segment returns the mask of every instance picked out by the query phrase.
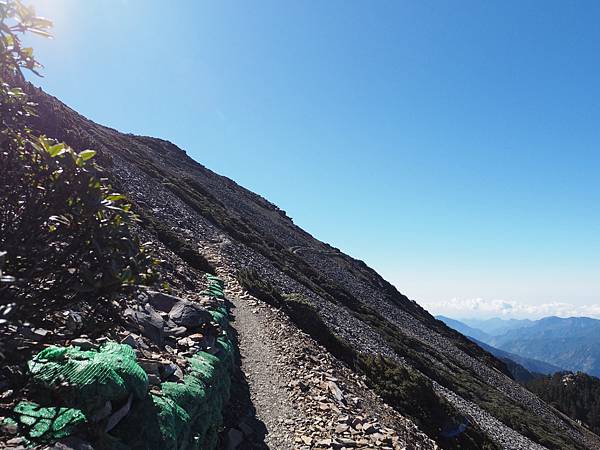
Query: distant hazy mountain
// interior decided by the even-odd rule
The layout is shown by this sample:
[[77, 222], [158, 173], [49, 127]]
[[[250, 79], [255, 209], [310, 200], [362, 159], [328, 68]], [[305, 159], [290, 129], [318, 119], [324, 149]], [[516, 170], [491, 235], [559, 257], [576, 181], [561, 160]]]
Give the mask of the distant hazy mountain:
[[479, 329], [470, 326], [458, 320], [453, 319], [443, 316], [436, 316], [436, 319], [440, 320], [450, 327], [464, 335], [468, 337], [473, 338], [479, 341], [486, 342], [493, 337]]
[[[481, 347], [509, 365], [509, 368], [517, 380], [522, 381], [535, 378], [535, 374], [552, 374], [556, 372], [563, 371], [561, 367], [538, 360], [525, 357], [499, 349], [476, 339], [472, 339]], [[529, 372], [531, 376], [519, 375], [514, 371], [520, 369], [512, 367], [508, 361], [511, 361], [521, 366]]]
[[511, 330], [503, 335], [492, 338], [486, 342], [497, 348], [528, 358], [536, 359], [562, 367], [567, 370], [585, 372], [591, 375], [600, 376], [600, 320], [581, 317], [566, 318], [548, 317], [534, 322], [529, 326]]
[[[539, 360], [524, 357], [520, 355], [508, 352], [492, 346], [484, 342], [495, 338], [480, 330], [472, 327], [460, 321], [443, 316], [436, 316], [437, 319], [442, 321], [450, 327], [470, 338], [485, 350], [504, 361], [515, 378], [520, 381], [527, 381], [535, 378], [537, 374], [552, 374], [565, 369]], [[531, 320], [528, 325], [534, 323]], [[517, 325], [513, 321], [512, 325]], [[491, 319], [494, 320], [503, 320], [501, 319]]]
[[461, 319], [461, 322], [471, 327], [479, 330], [491, 336], [500, 336], [510, 331], [530, 326], [534, 324], [534, 321], [527, 319], [511, 319], [491, 318], [489, 319]]

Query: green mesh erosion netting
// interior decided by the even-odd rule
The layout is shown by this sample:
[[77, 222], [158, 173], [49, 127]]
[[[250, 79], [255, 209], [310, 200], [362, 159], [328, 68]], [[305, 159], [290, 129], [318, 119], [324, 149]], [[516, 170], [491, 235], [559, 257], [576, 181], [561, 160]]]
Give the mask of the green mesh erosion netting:
[[108, 342], [96, 350], [83, 351], [76, 347], [50, 347], [37, 354], [28, 364], [34, 383], [51, 389], [60, 393], [61, 398], [67, 405], [81, 409], [87, 414], [91, 414], [104, 406], [107, 401], [125, 401], [131, 393], [138, 399], [145, 397], [148, 389], [148, 378], [144, 370], [138, 365], [133, 347], [112, 342]]
[[131, 395], [138, 399], [145, 398], [148, 387], [148, 379], [146, 373], [137, 363], [134, 351], [130, 346], [110, 342], [105, 344], [98, 350], [84, 351], [75, 347], [48, 347], [36, 355], [28, 364], [34, 386], [40, 391], [38, 395], [44, 406], [31, 402], [21, 402], [13, 409], [14, 417], [7, 419], [9, 423], [16, 424], [22, 436], [34, 442], [50, 442], [71, 435], [77, 426], [87, 421], [87, 417], [92, 416], [106, 405], [106, 401], [123, 402]]
[[[21, 434], [33, 443], [50, 442], [71, 435], [77, 426], [87, 422], [94, 412], [111, 400], [120, 405], [132, 394], [134, 399], [130, 412], [110, 433], [100, 437], [93, 445], [97, 450], [120, 449], [145, 449], [149, 450], [188, 449], [209, 450], [215, 448], [222, 419], [222, 409], [230, 394], [231, 374], [234, 363], [234, 347], [228, 333], [228, 310], [224, 305], [209, 311], [225, 332], [217, 340], [214, 353], [200, 352], [188, 358], [189, 366], [181, 383], [163, 382], [159, 390], [148, 393], [148, 381], [146, 373], [137, 363], [135, 353], [130, 346], [108, 342], [98, 350], [85, 351], [72, 347], [64, 348], [50, 347], [37, 354], [29, 364], [33, 382], [51, 392], [48, 397], [54, 399], [61, 398], [60, 407], [42, 407], [33, 403], [21, 402], [14, 410], [14, 418], [7, 419], [8, 423], [17, 424]], [[209, 287], [204, 293], [223, 300], [224, 283], [221, 279], [208, 275]]]
[[[234, 363], [234, 347], [227, 333], [217, 338], [215, 355], [202, 351], [188, 358], [189, 365], [188, 372], [184, 377], [183, 383], [165, 382], [161, 384], [161, 393], [152, 393], [145, 400], [136, 404], [128, 416], [111, 433], [117, 436], [131, 448], [152, 450], [173, 449], [212, 449], [217, 445], [218, 430], [222, 422], [222, 409], [230, 394], [231, 374]], [[224, 299], [224, 282], [217, 277], [206, 275], [210, 286], [202, 293]], [[228, 328], [228, 310], [224, 305], [209, 311], [215, 320], [226, 332]]]
[[86, 416], [79, 410], [74, 408], [56, 407], [43, 407], [35, 403], [23, 401], [16, 405], [14, 409], [18, 422], [11, 418], [4, 419], [4, 424], [14, 424], [21, 430], [28, 441], [51, 442], [71, 435], [78, 424], [86, 422]]
[[224, 299], [224, 282], [217, 277], [206, 273], [206, 278], [209, 283], [208, 288], [201, 293], [208, 295], [213, 296], [219, 299]]

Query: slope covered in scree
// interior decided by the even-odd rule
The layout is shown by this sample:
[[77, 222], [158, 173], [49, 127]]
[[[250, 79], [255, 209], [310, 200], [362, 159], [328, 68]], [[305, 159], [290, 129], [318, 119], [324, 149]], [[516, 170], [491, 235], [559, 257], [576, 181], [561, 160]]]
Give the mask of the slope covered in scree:
[[[132, 201], [142, 217], [144, 226], [161, 239], [164, 245], [192, 265], [193, 257], [177, 241], [177, 236], [185, 236], [187, 242], [215, 262], [218, 274], [226, 270], [246, 295], [250, 295], [267, 310], [275, 310], [357, 374], [389, 405], [411, 419], [443, 448], [506, 448], [511, 449], [556, 448], [573, 449], [600, 448], [600, 438], [571, 421], [512, 380], [504, 363], [434, 318], [363, 263], [320, 241], [293, 224], [283, 211], [263, 198], [212, 172], [188, 157], [184, 151], [164, 140], [123, 134], [89, 121], [55, 99], [37, 91], [35, 95], [40, 104], [41, 113], [34, 126], [41, 131], [64, 141], [76, 148], [94, 148], [109, 177]], [[288, 437], [300, 440], [289, 445], [313, 446], [294, 430]], [[240, 334], [240, 347], [244, 348], [244, 336]], [[314, 398], [318, 411], [319, 395]]]

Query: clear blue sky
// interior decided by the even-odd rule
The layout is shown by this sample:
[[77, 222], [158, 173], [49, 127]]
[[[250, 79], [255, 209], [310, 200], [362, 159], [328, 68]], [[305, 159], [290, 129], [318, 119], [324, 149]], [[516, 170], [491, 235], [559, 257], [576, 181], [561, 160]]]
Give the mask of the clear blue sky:
[[34, 43], [46, 77], [34, 81], [86, 116], [118, 130], [170, 139], [201, 163], [274, 201], [309, 232], [372, 265], [406, 294], [440, 313], [449, 303], [465, 310], [464, 316], [484, 313], [486, 306], [500, 300], [515, 307], [506, 314], [537, 314], [541, 304], [567, 303], [580, 312], [600, 302], [600, 2], [590, 1], [262, 1], [36, 0], [38, 12], [55, 20], [55, 40]]

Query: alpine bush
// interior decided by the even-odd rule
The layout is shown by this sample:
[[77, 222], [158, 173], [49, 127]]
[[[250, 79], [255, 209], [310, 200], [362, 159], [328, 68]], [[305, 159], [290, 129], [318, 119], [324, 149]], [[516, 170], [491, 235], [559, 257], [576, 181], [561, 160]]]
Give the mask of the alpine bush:
[[0, 324], [15, 320], [40, 323], [58, 308], [79, 302], [107, 303], [129, 285], [146, 282], [152, 275], [151, 261], [131, 232], [131, 225], [135, 219], [125, 198], [112, 190], [93, 159], [96, 152], [91, 150], [78, 151], [44, 136], [36, 136], [27, 126], [27, 120], [37, 112], [24, 90], [23, 68], [36, 72], [39, 67], [31, 49], [22, 47], [19, 35], [26, 32], [47, 36], [51, 22], [36, 16], [32, 8], [24, 7], [20, 0], [0, 2], [0, 121], [0, 228]]

